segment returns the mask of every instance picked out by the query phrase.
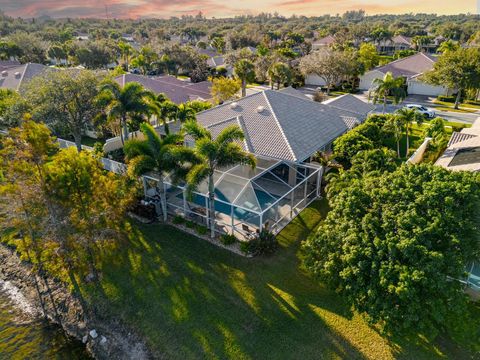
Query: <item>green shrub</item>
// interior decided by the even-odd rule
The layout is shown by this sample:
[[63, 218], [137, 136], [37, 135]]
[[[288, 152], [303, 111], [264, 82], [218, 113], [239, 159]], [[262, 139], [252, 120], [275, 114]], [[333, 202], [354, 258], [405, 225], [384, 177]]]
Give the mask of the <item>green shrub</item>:
[[220, 242], [224, 245], [230, 245], [236, 242], [237, 240], [235, 236], [231, 234], [223, 234], [220, 238]]
[[206, 226], [200, 225], [196, 225], [195, 230], [196, 228], [196, 232], [200, 235], [206, 235], [208, 232], [208, 228]]
[[192, 229], [195, 227], [195, 223], [191, 221], [186, 221], [185, 224], [187, 228]]
[[439, 95], [437, 98], [438, 101], [446, 102], [451, 103], [455, 103], [456, 99], [456, 97], [454, 96], [449, 96]]
[[179, 215], [176, 215], [173, 219], [173, 221], [172, 219], [173, 224], [184, 224], [186, 220], [184, 219], [185, 218]]
[[278, 243], [274, 234], [266, 230], [263, 230], [258, 237], [254, 239], [247, 242], [241, 242], [240, 247], [241, 251], [247, 254], [256, 255], [270, 255], [274, 253], [278, 247]]

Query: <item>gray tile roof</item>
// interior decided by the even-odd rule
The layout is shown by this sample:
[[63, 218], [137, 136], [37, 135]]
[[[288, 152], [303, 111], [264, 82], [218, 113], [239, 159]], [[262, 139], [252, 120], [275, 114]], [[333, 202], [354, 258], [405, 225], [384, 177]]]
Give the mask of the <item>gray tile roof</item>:
[[396, 60], [385, 65], [371, 70], [372, 71], [379, 71], [385, 74], [390, 71], [395, 77], [404, 76], [408, 78], [411, 78], [423, 73], [432, 69], [435, 62], [436, 62], [436, 58], [423, 53], [417, 53], [417, 54], [401, 59]]
[[328, 105], [342, 110], [346, 110], [353, 113], [357, 114], [365, 118], [368, 114], [376, 108], [374, 105], [367, 103], [359, 99], [351, 94], [346, 94], [326, 101], [323, 103]]
[[141, 84], [146, 88], [156, 93], [163, 93], [176, 104], [184, 103], [191, 100], [201, 99], [206, 100], [211, 99], [211, 95], [208, 87], [212, 85], [208, 82], [204, 82], [193, 84], [189, 82], [180, 80], [171, 76], [151, 78], [143, 75], [127, 74], [116, 76], [115, 81], [122, 86], [130, 82], [137, 82]]
[[0, 72], [8, 69], [13, 67], [17, 67], [21, 65], [18, 61], [5, 60], [1, 60], [3, 61], [0, 61]]
[[197, 114], [197, 121], [207, 128], [217, 132], [232, 123], [238, 123], [244, 131], [246, 138], [245, 148], [254, 154], [293, 161], [302, 161], [310, 156], [319, 149], [325, 146], [350, 128], [345, 122], [352, 122], [356, 115], [325, 105], [280, 91], [267, 90], [243, 98], [234, 103], [227, 103]]
[[3, 70], [0, 74], [0, 88], [5, 88], [15, 90], [19, 90], [21, 86], [25, 84], [29, 81], [34, 77], [39, 75], [47, 71], [55, 71], [53, 69], [41, 64], [31, 63], [25, 64]]

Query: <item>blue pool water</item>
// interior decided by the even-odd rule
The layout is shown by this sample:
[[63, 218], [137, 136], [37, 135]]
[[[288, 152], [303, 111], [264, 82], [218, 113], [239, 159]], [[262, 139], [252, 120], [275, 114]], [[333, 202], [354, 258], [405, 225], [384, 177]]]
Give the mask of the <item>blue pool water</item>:
[[[265, 192], [260, 190], [256, 190], [255, 192], [260, 205], [261, 205], [262, 209], [266, 209], [278, 199], [277, 197], [273, 197]], [[247, 221], [247, 220], [257, 216], [255, 213], [249, 212], [238, 208], [234, 209], [235, 218], [243, 221]], [[228, 215], [232, 214], [231, 213], [231, 207], [228, 205], [218, 201], [215, 201], [215, 211]], [[202, 195], [194, 194], [192, 199], [188, 202], [194, 203], [202, 207], [205, 207], [205, 199]], [[218, 193], [216, 195], [219, 200], [228, 201], [222, 194]], [[176, 196], [181, 199], [184, 197], [181, 193]], [[257, 211], [261, 211], [261, 209], [251, 209]]]

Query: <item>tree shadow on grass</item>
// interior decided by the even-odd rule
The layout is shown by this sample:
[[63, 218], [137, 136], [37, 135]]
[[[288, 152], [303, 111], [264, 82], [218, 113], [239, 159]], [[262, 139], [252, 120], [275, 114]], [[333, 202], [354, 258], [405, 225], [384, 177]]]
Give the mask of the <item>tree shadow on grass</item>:
[[344, 323], [355, 328], [356, 322], [350, 324], [351, 313], [336, 295], [317, 285], [291, 265], [292, 261], [285, 256], [280, 256], [277, 263], [269, 259], [246, 259], [220, 249], [168, 226], [157, 225], [132, 227], [129, 245], [120, 249], [103, 260], [103, 288], [113, 315], [118, 316], [141, 332], [157, 355], [167, 358], [230, 358], [234, 359], [265, 358], [282, 358], [286, 359], [335, 357], [360, 359], [366, 357], [341, 333]]

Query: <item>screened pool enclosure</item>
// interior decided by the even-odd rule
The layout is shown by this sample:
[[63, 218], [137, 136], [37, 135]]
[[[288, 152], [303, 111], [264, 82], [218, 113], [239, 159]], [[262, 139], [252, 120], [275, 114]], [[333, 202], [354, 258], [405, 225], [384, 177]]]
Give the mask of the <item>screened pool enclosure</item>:
[[[300, 164], [262, 157], [257, 157], [257, 165], [255, 169], [242, 165], [216, 171], [214, 175], [215, 187], [215, 205], [216, 231], [222, 233], [230, 233], [240, 238], [249, 239], [264, 228], [276, 234], [296, 216], [303, 209], [320, 195], [320, 188], [322, 173], [322, 168], [317, 165], [304, 163]], [[192, 221], [207, 225], [209, 207], [208, 190], [208, 185], [206, 181], [200, 185], [191, 197], [187, 197], [184, 184], [173, 185], [167, 178], [164, 185], [167, 196], [167, 208], [170, 215], [180, 215]], [[156, 187], [159, 180], [154, 175], [144, 176], [145, 198], [153, 198], [157, 193]]]

